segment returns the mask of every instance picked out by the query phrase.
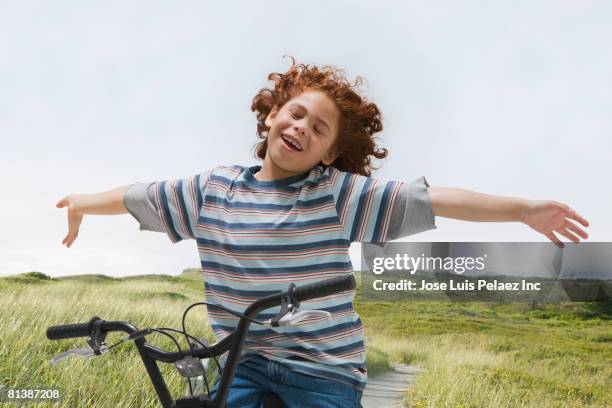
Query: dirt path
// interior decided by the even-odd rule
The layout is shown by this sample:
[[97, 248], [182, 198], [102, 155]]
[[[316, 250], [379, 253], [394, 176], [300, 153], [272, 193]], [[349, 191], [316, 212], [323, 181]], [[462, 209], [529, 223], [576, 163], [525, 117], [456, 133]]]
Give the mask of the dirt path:
[[416, 377], [425, 370], [416, 366], [401, 364], [394, 364], [394, 370], [377, 377], [368, 378], [367, 384], [362, 399], [362, 404], [364, 408], [398, 408], [403, 407], [404, 395], [405, 392], [415, 380]]

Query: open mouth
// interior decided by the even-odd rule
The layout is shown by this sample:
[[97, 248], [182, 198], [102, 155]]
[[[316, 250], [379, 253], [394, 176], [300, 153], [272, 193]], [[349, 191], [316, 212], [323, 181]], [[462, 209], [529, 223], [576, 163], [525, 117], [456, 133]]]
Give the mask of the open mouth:
[[299, 145], [288, 138], [283, 134], [281, 134], [281, 138], [285, 147], [291, 151], [302, 151], [302, 149]]

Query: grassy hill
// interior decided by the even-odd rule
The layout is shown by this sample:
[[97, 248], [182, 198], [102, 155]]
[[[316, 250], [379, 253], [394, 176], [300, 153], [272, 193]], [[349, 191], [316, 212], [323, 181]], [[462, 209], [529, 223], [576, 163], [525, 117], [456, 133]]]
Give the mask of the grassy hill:
[[[422, 365], [427, 370], [406, 396], [408, 402], [415, 407], [556, 407], [560, 406], [587, 407], [612, 406], [611, 378], [612, 374], [612, 307], [611, 303], [560, 303], [535, 306], [521, 303], [500, 304], [477, 302], [363, 302], [357, 297], [355, 306], [365, 324], [370, 376], [382, 371], [393, 361]], [[48, 363], [50, 358], [67, 349], [84, 346], [84, 339], [53, 341], [46, 340], [45, 331], [49, 325], [87, 321], [94, 315], [110, 320], [127, 320], [139, 327], [179, 327], [183, 310], [188, 304], [203, 299], [203, 276], [198, 269], [189, 269], [179, 276], [153, 275], [113, 278], [102, 275], [88, 275], [54, 278], [35, 272], [0, 279], [0, 383], [10, 387], [31, 387], [59, 388], [62, 396], [61, 407], [158, 407], [156, 396], [134, 347], [126, 343], [101, 358], [65, 360], [53, 368]], [[204, 308], [200, 308], [190, 314], [187, 323], [190, 333], [213, 340]], [[162, 370], [174, 397], [185, 394], [185, 384], [172, 366], [162, 365]], [[175, 347], [165, 336], [154, 334], [147, 337], [149, 342], [171, 350]], [[108, 335], [107, 344], [112, 344], [121, 337]]]

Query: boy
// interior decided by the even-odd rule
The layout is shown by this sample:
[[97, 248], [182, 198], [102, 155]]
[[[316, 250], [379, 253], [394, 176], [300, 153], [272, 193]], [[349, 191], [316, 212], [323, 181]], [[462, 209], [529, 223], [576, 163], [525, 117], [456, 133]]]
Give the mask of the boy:
[[[377, 180], [370, 177], [371, 157], [385, 158], [387, 151], [376, 147], [372, 136], [383, 129], [379, 109], [352, 89], [360, 83], [350, 84], [339, 70], [327, 66], [322, 69], [293, 62], [289, 72], [269, 74], [275, 87], [261, 90], [255, 97], [251, 107], [258, 118], [256, 156], [264, 161], [261, 166], [221, 166], [183, 179], [134, 184], [95, 195], [70, 195], [59, 201], [57, 207], [68, 207], [69, 232], [62, 242], [70, 247], [76, 238], [83, 214], [119, 214], [129, 212], [141, 223], [140, 229], [165, 232], [173, 243], [186, 239], [196, 239], [205, 277], [206, 300], [241, 313], [254, 300], [272, 292], [285, 290], [291, 281], [298, 286], [353, 272], [348, 250], [351, 242], [384, 242], [435, 228], [435, 216], [474, 221], [521, 221], [562, 247], [556, 232], [575, 242], [588, 235], [574, 220], [587, 227], [589, 222], [566, 205], [553, 201], [538, 201], [487, 195], [456, 188], [430, 187], [423, 176], [410, 183]], [[304, 303], [302, 310], [314, 309], [330, 311], [330, 320], [306, 320], [300, 326], [266, 329], [252, 325], [228, 400], [228, 407], [258, 407], [264, 394], [274, 392], [289, 406], [346, 407], [359, 406], [366, 379], [365, 350], [363, 326], [352, 306], [354, 290]], [[208, 307], [209, 319], [218, 342], [236, 327], [237, 318], [218, 307]], [[277, 310], [269, 310], [263, 318], [273, 316]]]

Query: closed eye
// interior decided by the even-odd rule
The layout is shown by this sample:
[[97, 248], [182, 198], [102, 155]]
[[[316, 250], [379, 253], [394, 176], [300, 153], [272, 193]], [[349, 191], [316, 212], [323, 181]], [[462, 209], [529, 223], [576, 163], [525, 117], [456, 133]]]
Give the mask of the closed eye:
[[[291, 116], [295, 119], [299, 119], [301, 117], [299, 117], [291, 112], [290, 111]], [[322, 133], [318, 130], [317, 129], [316, 125], [314, 128], [315, 132], [320, 134]]]

